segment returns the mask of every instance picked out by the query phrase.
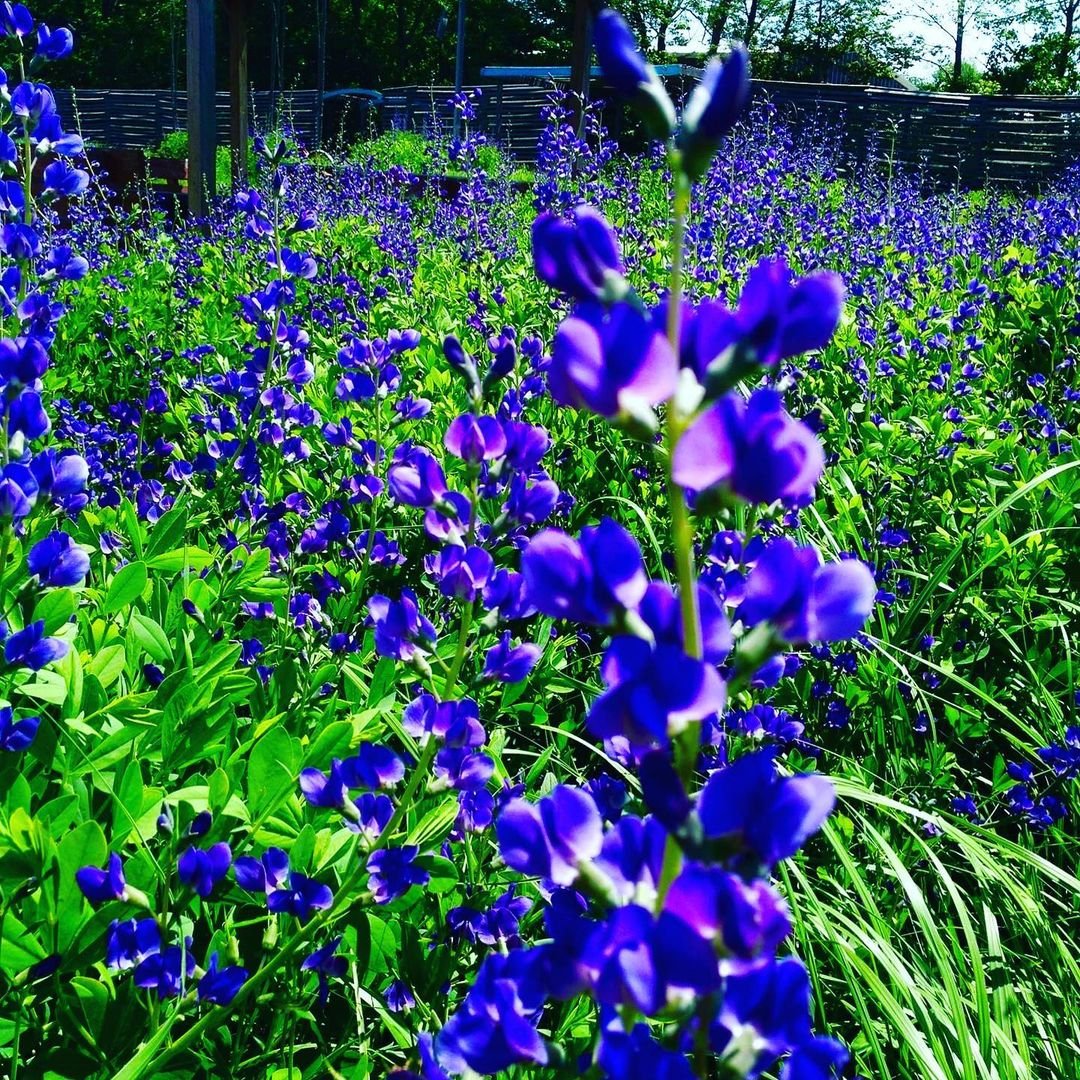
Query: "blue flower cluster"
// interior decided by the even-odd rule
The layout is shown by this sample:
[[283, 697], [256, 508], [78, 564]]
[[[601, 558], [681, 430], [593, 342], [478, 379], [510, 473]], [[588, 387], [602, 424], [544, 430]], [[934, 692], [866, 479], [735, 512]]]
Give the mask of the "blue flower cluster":
[[[624, 793], [559, 786], [535, 803], [514, 795], [500, 800], [493, 819], [506, 866], [540, 882], [545, 939], [531, 947], [522, 940], [521, 919], [532, 905], [508, 891], [488, 910], [456, 908], [447, 920], [452, 934], [502, 949], [485, 956], [471, 986], [440, 1033], [421, 1038], [419, 1075], [431, 1080], [454, 1074], [495, 1074], [516, 1064], [557, 1065], [563, 1050], [543, 1032], [545, 1006], [585, 996], [598, 1009], [597, 1033], [586, 1061], [608, 1076], [695, 1076], [694, 1060], [713, 1059], [732, 1075], [756, 1077], [785, 1056], [784, 1077], [830, 1077], [848, 1060], [844, 1048], [811, 1032], [809, 977], [797, 958], [776, 956], [792, 925], [768, 874], [821, 827], [835, 800], [829, 781], [814, 775], [779, 776], [770, 752], [751, 753], [717, 769], [694, 791], [709, 724], [723, 711], [731, 686], [746, 686], [790, 646], [843, 640], [861, 631], [879, 592], [872, 572], [857, 559], [824, 564], [817, 550], [780, 537], [758, 546], [733, 576], [696, 575], [693, 519], [722, 514], [743, 501], [794, 506], [810, 498], [825, 465], [825, 453], [811, 429], [788, 416], [777, 390], [761, 388], [746, 398], [737, 386], [750, 376], [827, 343], [839, 321], [843, 293], [837, 278], [824, 274], [796, 281], [781, 261], [761, 263], [733, 310], [716, 300], [693, 305], [681, 296], [681, 229], [691, 188], [746, 102], [746, 57], [738, 52], [708, 70], [668, 148], [675, 193], [675, 258], [671, 293], [650, 310], [630, 289], [615, 232], [597, 210], [579, 205], [566, 218], [543, 212], [532, 229], [536, 274], [575, 303], [540, 370], [554, 399], [647, 437], [661, 428], [655, 408], [663, 406], [676, 583], [650, 579], [640, 546], [621, 525], [607, 518], [573, 536], [553, 527], [514, 540], [522, 549], [520, 572], [499, 569], [489, 547], [512, 521], [511, 501], [493, 524], [476, 512], [494, 477], [515, 466], [507, 424], [479, 411], [490, 385], [514, 365], [492, 341], [493, 361], [485, 376], [454, 338], [446, 341], [446, 357], [468, 386], [474, 410], [455, 419], [446, 431], [445, 450], [465, 464], [465, 491], [455, 491], [434, 455], [419, 449], [391, 467], [389, 483], [395, 499], [426, 511], [425, 530], [445, 547], [425, 564], [443, 595], [463, 606], [457, 653], [438, 697], [428, 694], [408, 706], [422, 752], [418, 770], [444, 758], [457, 730], [462, 749], [483, 745], [473, 701], [453, 699], [476, 604], [487, 610], [486, 625], [542, 614], [609, 634], [600, 669], [606, 689], [590, 708], [587, 724], [613, 760], [637, 769], [647, 816], [623, 815]], [[636, 101], [651, 128], [663, 138], [675, 133], [675, 109], [620, 18], [607, 10], [597, 18], [597, 53], [613, 87]], [[379, 595], [368, 605], [379, 652], [430, 678], [441, 633], [408, 589], [396, 600]], [[405, 847], [391, 863], [401, 892], [417, 881], [415, 849]], [[541, 524], [559, 503], [553, 484], [538, 513], [517, 515], [516, 527]], [[382, 857], [371, 875], [376, 898], [391, 892]], [[514, 654], [506, 631], [484, 669]], [[539, 653], [536, 645], [516, 657], [523, 677]], [[343, 784], [318, 775], [334, 788], [333, 805], [346, 806]], [[491, 770], [478, 764], [467, 772], [485, 784]], [[529, 438], [539, 460], [547, 446], [535, 431]], [[533, 491], [550, 482], [540, 473], [525, 480]]]
[[[0, 646], [0, 699], [11, 693], [11, 684], [65, 657], [68, 642], [47, 632], [44, 619], [23, 620], [27, 607], [14, 605], [7, 586], [14, 539], [29, 534], [39, 538], [30, 550], [26, 566], [36, 585], [45, 590], [81, 585], [90, 570], [89, 555], [64, 532], [48, 526], [57, 509], [74, 517], [87, 503], [88, 464], [77, 452], [35, 447], [52, 429], [42, 398], [42, 383], [64, 307], [54, 296], [58, 282], [81, 279], [89, 265], [67, 245], [51, 243], [51, 229], [43, 209], [54, 201], [82, 196], [89, 184], [88, 173], [70, 163], [84, 151], [81, 137], [65, 132], [50, 86], [29, 76], [43, 63], [64, 58], [74, 46], [71, 31], [37, 24], [25, 5], [0, 3], [0, 36], [14, 43], [19, 79], [13, 80], [0, 68], [0, 250], [0, 317], [17, 327], [12, 336], [0, 336]], [[28, 750], [39, 731], [40, 716], [16, 716], [12, 705], [0, 706], [0, 751], [16, 752]]]

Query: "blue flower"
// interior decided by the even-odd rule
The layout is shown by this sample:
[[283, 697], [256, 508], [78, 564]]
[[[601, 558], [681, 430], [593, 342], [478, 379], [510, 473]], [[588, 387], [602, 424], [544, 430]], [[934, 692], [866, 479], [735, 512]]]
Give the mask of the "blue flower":
[[29, 513], [32, 507], [32, 498], [28, 497], [23, 488], [10, 477], [2, 477], [0, 481], [0, 522], [14, 523], [17, 527]]
[[74, 543], [65, 532], [55, 531], [33, 546], [27, 558], [28, 569], [44, 587], [54, 587], [73, 586], [82, 583], [90, 569], [90, 560], [85, 550]]
[[31, 34], [34, 28], [34, 19], [27, 7], [20, 3], [11, 3], [6, 1], [0, 7], [0, 32], [20, 39]]
[[366, 865], [369, 875], [368, 886], [376, 902], [382, 904], [404, 895], [412, 885], [423, 885], [430, 879], [427, 871], [414, 864], [419, 852], [416, 846], [410, 845], [405, 847], [380, 849], [369, 856]]
[[464, 548], [457, 545], [449, 545], [425, 560], [425, 566], [428, 572], [438, 583], [440, 592], [445, 596], [469, 602], [475, 602], [494, 572], [494, 561], [490, 553], [477, 545]]
[[195, 964], [191, 949], [191, 942], [189, 938], [182, 949], [180, 946], [172, 946], [160, 952], [148, 956], [140, 962], [134, 971], [133, 978], [136, 986], [146, 989], [155, 989], [162, 1000], [180, 995], [185, 992], [187, 982], [194, 974]]
[[89, 175], [84, 170], [73, 168], [62, 160], [57, 160], [45, 168], [43, 178], [45, 191], [59, 197], [69, 198], [78, 196], [87, 190], [89, 183]]
[[36, 737], [40, 724], [40, 716], [30, 716], [16, 721], [11, 707], [5, 706], [0, 708], [0, 751], [11, 752], [20, 752], [29, 748]]
[[302, 770], [299, 777], [300, 788], [307, 802], [316, 807], [339, 809], [345, 806], [347, 799], [347, 787], [342, 772], [340, 760], [336, 759], [332, 761], [329, 775], [310, 767]]
[[[813, 1041], [810, 1020], [810, 987], [807, 972], [799, 960], [790, 957], [779, 960], [770, 960], [727, 976], [721, 1009], [710, 1030], [713, 1049], [742, 1075], [756, 1076], [769, 1067], [781, 1056]], [[745, 1027], [752, 1028], [752, 1038], [746, 1038]]]
[[377, 840], [393, 816], [394, 807], [389, 797], [385, 795], [366, 792], [352, 802], [357, 811], [354, 819], [351, 814], [345, 823], [350, 830], [359, 833], [370, 841]]
[[510, 631], [505, 631], [501, 636], [498, 643], [487, 651], [481, 679], [494, 679], [508, 683], [517, 683], [525, 679], [538, 661], [542, 654], [542, 648], [532, 643], [525, 643], [512, 648]]
[[718, 867], [687, 863], [672, 884], [664, 901], [664, 909], [676, 915], [703, 937], [710, 940], [719, 939], [730, 954], [747, 959], [760, 955], [772, 955], [791, 931], [792, 926], [786, 903], [766, 880], [747, 881]]
[[686, 655], [682, 647], [661, 642], [654, 646], [640, 638], [623, 635], [613, 639], [604, 655], [600, 671], [607, 688], [592, 704], [587, 719], [589, 730], [604, 740], [624, 740], [633, 753], [661, 744], [693, 722], [702, 720], [720, 711], [726, 702], [726, 687], [713, 665]]
[[608, 83], [623, 96], [631, 96], [636, 93], [640, 85], [650, 80], [650, 66], [639, 48], [631, 30], [623, 18], [610, 8], [605, 8], [596, 15], [593, 26], [594, 42], [598, 62]]
[[259, 859], [249, 856], [236, 858], [233, 869], [236, 881], [239, 886], [247, 891], [268, 893], [282, 885], [286, 878], [289, 868], [288, 854], [280, 848], [270, 847]]
[[358, 748], [356, 754], [341, 763], [341, 775], [347, 787], [374, 789], [393, 787], [405, 777], [405, 765], [401, 757], [388, 747], [371, 743], [362, 743]]
[[155, 918], [145, 917], [123, 921], [115, 920], [109, 926], [106, 942], [106, 966], [111, 970], [126, 970], [136, 967], [147, 957], [160, 952], [161, 938], [160, 929]]
[[750, 627], [767, 620], [785, 641], [792, 643], [837, 641], [852, 637], [860, 631], [873, 610], [877, 595], [877, 585], [869, 568], [859, 560], [847, 559], [822, 565], [820, 554], [812, 547], [797, 547], [788, 537], [777, 537], [767, 545], [747, 577], [738, 615]]
[[232, 863], [232, 854], [228, 844], [223, 842], [214, 845], [205, 850], [195, 847], [188, 848], [179, 857], [177, 866], [179, 880], [194, 890], [200, 897], [205, 898], [210, 896], [217, 883], [225, 877]]
[[105, 870], [89, 866], [78, 869], [75, 874], [76, 882], [87, 899], [95, 906], [114, 900], [126, 900], [128, 895], [121, 857], [116, 853], [111, 853]]
[[403, 589], [398, 602], [381, 595], [372, 596], [368, 602], [368, 615], [375, 628], [375, 644], [378, 655], [409, 661], [416, 654], [418, 642], [435, 643], [436, 633], [434, 626], [420, 611], [415, 593], [409, 589]]
[[447, 450], [458, 458], [473, 464], [500, 457], [505, 453], [507, 442], [502, 426], [494, 416], [477, 416], [471, 413], [466, 413], [455, 418], [448, 427], [444, 439], [444, 444]]
[[681, 364], [692, 368], [705, 386], [709, 383], [710, 368], [723, 375], [751, 364], [774, 368], [782, 361], [812, 350], [825, 348], [839, 324], [844, 300], [843, 281], [834, 273], [820, 272], [795, 280], [783, 258], [763, 259], [750, 271], [734, 311], [719, 300], [703, 300], [695, 309], [685, 306], [680, 351]]
[[434, 774], [440, 783], [460, 791], [474, 790], [485, 787], [494, 771], [494, 762], [489, 756], [462, 747], [445, 747], [438, 752], [434, 764]]
[[600, 852], [603, 839], [603, 822], [595, 803], [587, 792], [561, 784], [535, 804], [516, 798], [503, 808], [496, 822], [496, 833], [502, 855], [508, 865], [522, 873], [551, 880], [558, 885], [570, 886], [577, 880], [580, 863], [594, 859]]
[[267, 904], [270, 911], [276, 913], [291, 913], [303, 924], [309, 921], [314, 911], [330, 907], [333, 901], [333, 894], [328, 886], [296, 872], [290, 872], [288, 888], [280, 887], [268, 894]]
[[632, 904], [614, 910], [598, 932], [592, 935], [580, 959], [598, 1002], [614, 1006], [631, 1005], [646, 1015], [654, 1015], [664, 1007], [671, 992], [688, 990], [698, 994], [709, 994], [720, 986], [719, 965], [711, 944], [678, 917], [666, 912], [656, 917], [646, 908]]
[[223, 1006], [231, 1004], [248, 978], [248, 972], [243, 968], [236, 965], [218, 969], [218, 956], [216, 952], [211, 955], [206, 972], [199, 981], [197, 991], [199, 1001]]
[[537, 215], [532, 226], [532, 251], [536, 275], [540, 280], [578, 300], [602, 299], [610, 293], [616, 298], [627, 288], [623, 279], [624, 268], [614, 231], [601, 212], [590, 206], [581, 205], [572, 209], [570, 220], [547, 212]]
[[760, 751], [741, 758], [733, 764], [712, 773], [700, 795], [699, 814], [705, 837], [732, 840], [744, 846], [763, 864], [770, 867], [793, 854], [821, 827], [835, 803], [835, 790], [827, 778], [814, 774], [781, 777], [775, 772], [771, 751]]
[[851, 1056], [846, 1048], [835, 1040], [823, 1037], [814, 1037], [796, 1048], [785, 1063], [780, 1080], [837, 1080]]
[[780, 393], [763, 388], [754, 392], [747, 402], [737, 393], [727, 394], [693, 422], [676, 445], [673, 462], [673, 477], [679, 485], [701, 492], [722, 485], [740, 498], [766, 505], [780, 499], [797, 500], [811, 497], [825, 466], [824, 450], [811, 429], [785, 413]]
[[416, 450], [408, 457], [392, 465], [388, 473], [388, 484], [390, 492], [399, 503], [415, 507], [430, 507], [446, 496], [448, 490], [442, 467], [427, 450]]
[[594, 18], [593, 33], [596, 56], [605, 78], [619, 95], [632, 100], [641, 113], [650, 133], [655, 138], [664, 139], [674, 131], [676, 119], [674, 107], [655, 71], [642, 54], [629, 27], [619, 14], [605, 7]]
[[584, 528], [578, 540], [556, 529], [543, 530], [532, 539], [522, 557], [522, 569], [530, 602], [544, 615], [604, 626], [626, 610], [635, 610], [644, 596], [648, 585], [640, 548], [633, 536], [609, 518], [603, 518], [597, 526]]
[[681, 166], [689, 176], [696, 179], [705, 173], [721, 139], [736, 123], [750, 99], [749, 55], [743, 46], [737, 44], [724, 62], [714, 58], [709, 63], [700, 81], [692, 92], [683, 110], [678, 144], [682, 152]]
[[407, 1012], [415, 1006], [415, 998], [409, 986], [402, 979], [394, 979], [386, 989], [384, 996], [387, 1009], [392, 1012]]
[[601, 1033], [597, 1055], [597, 1063], [610, 1080], [693, 1080], [694, 1074], [684, 1054], [664, 1048], [653, 1037], [647, 1024], [638, 1023], [627, 1034], [617, 1012], [608, 1006], [601, 1010]]
[[34, 386], [49, 367], [49, 356], [43, 344], [36, 337], [28, 336], [15, 339], [9, 338], [0, 339], [0, 381], [14, 387]]
[[580, 305], [574, 315], [561, 322], [555, 337], [548, 374], [549, 390], [558, 403], [591, 410], [609, 419], [622, 418], [652, 426], [651, 407], [666, 401], [674, 394], [678, 373], [678, 362], [660, 322], [624, 300], [608, 308], [593, 302]]
[[517, 1063], [547, 1064], [549, 1056], [547, 1048], [535, 1025], [545, 997], [538, 975], [535, 955], [523, 950], [515, 950], [506, 956], [491, 954], [483, 960], [473, 985], [461, 1006], [438, 1035], [435, 1046], [438, 1063], [451, 1072], [460, 1073], [470, 1069], [483, 1074], [498, 1073]]
[[348, 963], [346, 959], [335, 954], [342, 941], [341, 936], [337, 936], [307, 956], [301, 964], [301, 969], [307, 971], [315, 971], [318, 977], [319, 997], [320, 1007], [325, 1007], [328, 999], [330, 978], [344, 978], [348, 970]]

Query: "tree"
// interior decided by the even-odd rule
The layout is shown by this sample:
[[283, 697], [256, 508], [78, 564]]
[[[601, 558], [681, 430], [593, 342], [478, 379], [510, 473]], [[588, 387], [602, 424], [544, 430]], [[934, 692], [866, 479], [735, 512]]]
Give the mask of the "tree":
[[[1003, 92], [1013, 94], [1074, 94], [1080, 87], [1080, 74], [1077, 70], [1075, 41], [1064, 50], [1060, 35], [1051, 34], [1039, 37], [1022, 45], [1013, 38], [1001, 41], [990, 55], [987, 65], [987, 75], [997, 83]], [[1059, 74], [1060, 57], [1064, 54], [1067, 59], [1064, 74]]]
[[790, 21], [793, 17], [796, 0], [706, 0], [692, 8], [692, 14], [707, 33], [711, 51], [715, 51], [725, 38], [741, 41], [749, 47], [756, 45], [762, 48], [774, 47], [776, 42], [786, 36], [783, 28], [787, 25], [790, 31]]
[[624, 0], [616, 5], [635, 33], [642, 47], [662, 54], [672, 45], [685, 44], [693, 0]]
[[941, 68], [931, 78], [918, 82], [919, 88], [929, 91], [948, 91], [975, 94], [992, 94], [1000, 91], [1000, 84], [992, 77], [979, 71], [975, 65], [965, 61], [962, 66], [960, 84], [956, 86], [952, 69]]
[[947, 69], [952, 71], [947, 83], [948, 90], [959, 91], [962, 87], [965, 42], [971, 31], [978, 27], [988, 29], [998, 26], [1011, 15], [1012, 0], [950, 0], [925, 3], [919, 0], [914, 7], [922, 20], [945, 36], [951, 43], [951, 59]]
[[1037, 0], [1026, 10], [1026, 21], [1036, 28], [1035, 42], [1030, 43], [1051, 57], [1053, 74], [1062, 80], [1069, 73], [1076, 47], [1076, 28], [1077, 18], [1080, 13], [1080, 0]]
[[906, 69], [923, 51], [923, 42], [895, 31], [896, 12], [886, 7], [886, 0], [789, 0], [788, 5], [778, 4], [769, 22], [764, 25], [755, 69], [761, 74], [781, 78], [823, 80], [834, 65], [842, 66], [853, 81], [867, 81], [892, 76]]

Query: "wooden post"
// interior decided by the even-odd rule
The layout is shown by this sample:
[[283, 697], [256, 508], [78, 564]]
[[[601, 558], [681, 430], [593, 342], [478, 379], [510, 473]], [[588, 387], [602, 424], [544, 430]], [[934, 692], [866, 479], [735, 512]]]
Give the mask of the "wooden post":
[[229, 33], [230, 37], [229, 72], [230, 116], [230, 143], [233, 187], [235, 191], [247, 184], [248, 176], [249, 118], [248, 33], [248, 10], [249, 0], [228, 0]]
[[[458, 0], [457, 17], [457, 31], [455, 61], [455, 94], [460, 96], [463, 86], [463, 77], [465, 53], [466, 0]], [[453, 139], [456, 144], [459, 138], [461, 112], [460, 108], [455, 107], [453, 117]]]
[[590, 79], [592, 52], [592, 21], [590, 0], [575, 0], [572, 55], [569, 91], [573, 96], [573, 126], [580, 136], [586, 107], [589, 100]]
[[189, 213], [196, 217], [205, 216], [208, 208], [208, 198], [212, 198], [216, 192], [215, 170], [216, 123], [215, 118], [215, 47], [214, 0], [187, 0], [187, 77], [189, 154], [188, 159], [188, 189]]
[[324, 135], [323, 128], [324, 96], [326, 92], [326, 68], [329, 9], [328, 0], [316, 0], [316, 33], [317, 37], [316, 74], [316, 88], [317, 94], [315, 120], [315, 148], [321, 149]]

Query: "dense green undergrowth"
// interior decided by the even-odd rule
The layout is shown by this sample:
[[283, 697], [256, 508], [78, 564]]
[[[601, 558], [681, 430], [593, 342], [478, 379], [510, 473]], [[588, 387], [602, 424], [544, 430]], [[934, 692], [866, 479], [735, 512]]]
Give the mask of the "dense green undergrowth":
[[[709, 177], [690, 214], [687, 275], [692, 294], [731, 296], [760, 255], [781, 252], [798, 272], [829, 267], [845, 276], [850, 301], [834, 343], [783, 377], [793, 413], [812, 417], [831, 459], [815, 503], [799, 512], [717, 520], [716, 528], [788, 532], [834, 556], [853, 551], [876, 566], [881, 601], [864, 640], [847, 651], [809, 650], [771, 688], [729, 702], [728, 740], [779, 742], [791, 768], [816, 767], [834, 779], [841, 799], [822, 836], [782, 872], [801, 954], [813, 974], [819, 1025], [850, 1045], [861, 1076], [929, 1080], [1072, 1077], [1080, 1061], [1078, 828], [1075, 639], [1080, 571], [1076, 361], [1080, 206], [1072, 185], [1030, 202], [991, 193], [925, 195], [914, 179], [836, 174], [825, 150], [805, 154], [774, 130], [742, 135]], [[357, 738], [399, 737], [402, 696], [362, 625], [365, 601], [401, 581], [394, 562], [327, 560], [344, 587], [324, 604], [329, 623], [355, 634], [355, 650], [331, 651], [323, 634], [285, 617], [313, 565], [276, 572], [228, 473], [211, 484], [169, 466], [211, 451], [214, 380], [241, 370], [253, 344], [236, 302], [266, 279], [263, 249], [225, 212], [209, 233], [77, 225], [94, 254], [92, 276], [69, 291], [46, 385], [61, 418], [55, 432], [91, 459], [94, 500], [68, 531], [96, 553], [88, 586], [46, 594], [34, 614], [75, 646], [67, 659], [20, 689], [56, 716], [19, 769], [0, 759], [0, 969], [10, 979], [59, 947], [73, 971], [97, 964], [107, 919], [86, 913], [69, 879], [75, 868], [127, 847], [144, 882], [162, 873], [151, 848], [163, 800], [175, 805], [182, 825], [207, 808], [261, 845], [288, 846], [294, 865], [327, 866], [337, 840], [307, 815], [294, 790], [299, 767], [326, 762]], [[296, 287], [314, 375], [308, 396], [325, 420], [349, 411], [334, 396], [349, 335], [373, 339], [414, 327], [422, 341], [401, 363], [403, 389], [433, 406], [407, 426], [408, 437], [431, 446], [461, 404], [440, 350], [452, 332], [476, 355], [505, 326], [548, 347], [560, 312], [531, 270], [528, 235], [534, 194], [514, 195], [499, 168], [451, 202], [410, 192], [386, 146], [371, 147], [361, 165], [331, 174], [297, 168], [292, 198], [319, 211], [320, 225], [302, 236], [320, 271]], [[234, 1030], [223, 1018], [155, 1075], [378, 1076], [407, 1059], [413, 1030], [444, 1018], [447, 960], [425, 949], [472, 888], [452, 865], [433, 868], [433, 887], [350, 925], [351, 989], [321, 1014], [307, 985], [277, 1012], [269, 1000]], [[496, 777], [540, 791], [607, 769], [635, 791], [638, 779], [582, 737], [582, 718], [598, 687], [597, 642], [556, 634], [529, 685], [484, 690], [480, 707], [500, 725], [490, 745]], [[651, 572], [668, 572], [669, 527], [651, 447], [614, 437], [600, 421], [537, 399], [531, 417], [552, 433], [552, 478], [576, 500], [565, 511], [568, 532], [610, 514], [639, 536]], [[48, 1017], [33, 1053], [45, 1076], [142, 1075], [126, 1019], [134, 999], [108, 979], [77, 975], [31, 1003]], [[575, 189], [609, 213], [644, 298], [659, 297], [667, 222], [667, 178], [662, 165], [610, 160], [567, 179], [541, 173], [539, 198]], [[284, 458], [264, 477], [267, 504], [299, 490], [316, 506], [339, 495], [352, 466], [331, 456], [325, 469]], [[23, 925], [12, 902], [29, 869], [52, 858], [58, 868], [47, 926]], [[384, 500], [365, 519], [416, 566], [428, 548], [416, 519]], [[243, 653], [254, 631], [235, 614], [240, 599], [279, 608], [254, 666]], [[445, 838], [454, 815], [434, 800], [407, 822], [409, 842]], [[22, 1010], [0, 1009], [0, 1060], [29, 1052]], [[390, 972], [410, 984], [419, 1004], [403, 1022], [385, 1007]], [[364, 416], [360, 437], [379, 439], [404, 422], [388, 400]], [[127, 565], [121, 569], [100, 549], [103, 532], [121, 537]], [[730, 571], [721, 543], [700, 553], [716, 575]], [[233, 926], [233, 936], [252, 948], [263, 927]], [[451, 632], [438, 649], [449, 663], [460, 643]], [[165, 408], [144, 407], [152, 390], [164, 391]], [[164, 682], [147, 683], [144, 664], [162, 669]], [[580, 1015], [557, 1034], [571, 1046]], [[193, 628], [181, 600], [200, 612]]]

